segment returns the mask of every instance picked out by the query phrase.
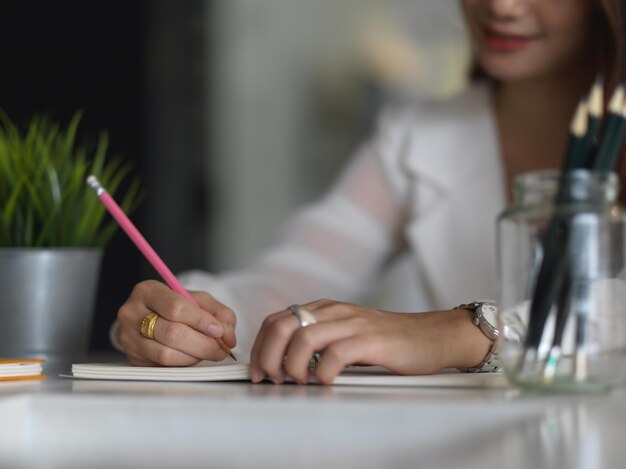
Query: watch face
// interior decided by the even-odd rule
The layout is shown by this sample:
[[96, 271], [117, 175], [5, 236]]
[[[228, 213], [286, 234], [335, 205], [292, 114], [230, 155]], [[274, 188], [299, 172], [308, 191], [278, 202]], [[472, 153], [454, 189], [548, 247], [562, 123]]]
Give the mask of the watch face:
[[497, 308], [493, 305], [487, 304], [483, 304], [480, 308], [480, 312], [486, 321], [494, 328], [496, 328], [498, 323], [497, 320]]

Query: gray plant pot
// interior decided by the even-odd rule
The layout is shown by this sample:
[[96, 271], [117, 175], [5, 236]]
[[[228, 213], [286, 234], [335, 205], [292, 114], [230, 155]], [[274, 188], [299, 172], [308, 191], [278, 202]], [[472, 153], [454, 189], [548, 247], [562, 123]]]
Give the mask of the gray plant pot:
[[48, 367], [53, 368], [82, 359], [88, 350], [102, 255], [102, 249], [65, 248], [51, 249], [38, 249], [2, 248], [0, 252], [0, 357], [44, 357], [47, 361]]

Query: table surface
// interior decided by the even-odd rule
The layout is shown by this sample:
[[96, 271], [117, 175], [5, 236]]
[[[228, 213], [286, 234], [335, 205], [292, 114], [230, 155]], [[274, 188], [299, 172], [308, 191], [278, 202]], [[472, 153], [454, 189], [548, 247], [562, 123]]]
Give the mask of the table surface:
[[497, 390], [296, 385], [292, 384], [129, 382], [75, 380], [58, 377], [54, 372], [43, 382], [0, 382], [0, 467], [84, 468], [93, 467], [209, 467], [213, 468], [270, 467], [387, 468], [404, 467], [453, 468], [623, 468], [626, 457], [626, 387], [601, 395], [529, 395], [512, 388]]

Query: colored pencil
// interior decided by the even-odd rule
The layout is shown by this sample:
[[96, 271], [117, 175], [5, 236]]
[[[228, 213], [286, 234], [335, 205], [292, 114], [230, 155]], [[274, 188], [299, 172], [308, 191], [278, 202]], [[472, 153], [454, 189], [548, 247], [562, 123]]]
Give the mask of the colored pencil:
[[615, 165], [617, 153], [623, 137], [623, 132], [620, 136], [620, 129], [624, 120], [623, 112], [625, 91], [623, 85], [619, 85], [614, 92], [609, 103], [608, 111], [605, 127], [602, 133], [602, 137], [596, 154], [591, 166], [591, 169], [595, 171], [611, 171]]
[[[119, 206], [100, 183], [95, 176], [91, 175], [87, 178], [87, 183], [94, 191], [100, 200], [119, 225], [127, 234], [136, 246], [160, 275], [169, 287], [183, 296], [193, 304], [199, 306], [195, 299], [191, 296], [138, 230]], [[236, 358], [230, 349], [220, 337], [217, 341], [222, 349], [230, 356], [236, 360]]]
[[[576, 235], [576, 214], [570, 215], [559, 213], [559, 206], [569, 203], [568, 171], [586, 168], [599, 172], [612, 171], [618, 156], [626, 130], [626, 104], [624, 100], [624, 86], [618, 86], [611, 97], [609, 110], [599, 144], [595, 145], [602, 112], [602, 79], [596, 79], [589, 96], [586, 125], [581, 124], [582, 102], [578, 107], [570, 129], [570, 139], [562, 171], [561, 181], [555, 200], [555, 213], [551, 219], [544, 243], [544, 254], [533, 296], [524, 353], [520, 362], [521, 369], [529, 371], [537, 358], [546, 322], [553, 304], [556, 300], [554, 335], [549, 352], [545, 358], [542, 374], [544, 383], [549, 384], [554, 377], [561, 357], [562, 340], [567, 321], [574, 308], [576, 315], [576, 349], [573, 373], [577, 381], [585, 381], [587, 376], [587, 359], [585, 346], [588, 311], [588, 302], [583, 298], [589, 291], [583, 284], [573, 288], [574, 276], [585, 275], [573, 262], [577, 257], [576, 250], [585, 249], [585, 246], [572, 246], [582, 242]], [[590, 199], [590, 203], [602, 201]]]
[[[532, 299], [527, 333], [522, 357], [519, 364], [521, 369], [527, 371], [534, 367], [547, 320], [552, 306], [555, 302], [560, 291], [567, 267], [567, 256], [563, 255], [563, 249], [567, 249], [567, 238], [568, 234], [565, 220], [558, 211], [559, 206], [567, 202], [568, 196], [568, 189], [564, 177], [555, 197], [555, 212], [550, 221], [543, 242], [543, 257], [537, 277]], [[570, 127], [570, 138], [562, 171], [563, 175], [581, 165], [580, 150], [580, 145], [585, 136], [587, 129], [587, 105], [583, 99], [578, 105]]]

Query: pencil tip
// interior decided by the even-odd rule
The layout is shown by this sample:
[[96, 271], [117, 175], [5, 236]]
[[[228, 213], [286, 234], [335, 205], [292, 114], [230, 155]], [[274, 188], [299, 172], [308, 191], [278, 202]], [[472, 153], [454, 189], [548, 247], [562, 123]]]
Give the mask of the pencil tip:
[[589, 114], [595, 118], [600, 118], [602, 114], [603, 110], [603, 81], [601, 76], [597, 77], [593, 86], [590, 93], [589, 100]]
[[625, 92], [623, 84], [620, 84], [615, 90], [612, 95], [609, 105], [609, 109], [612, 113], [619, 114], [621, 111], [624, 102], [624, 98]]
[[587, 103], [582, 99], [577, 108], [572, 122], [570, 131], [575, 137], [580, 138], [584, 137], [587, 130]]
[[229, 351], [228, 354], [234, 361], [238, 361], [234, 354], [233, 355], [232, 351]]

